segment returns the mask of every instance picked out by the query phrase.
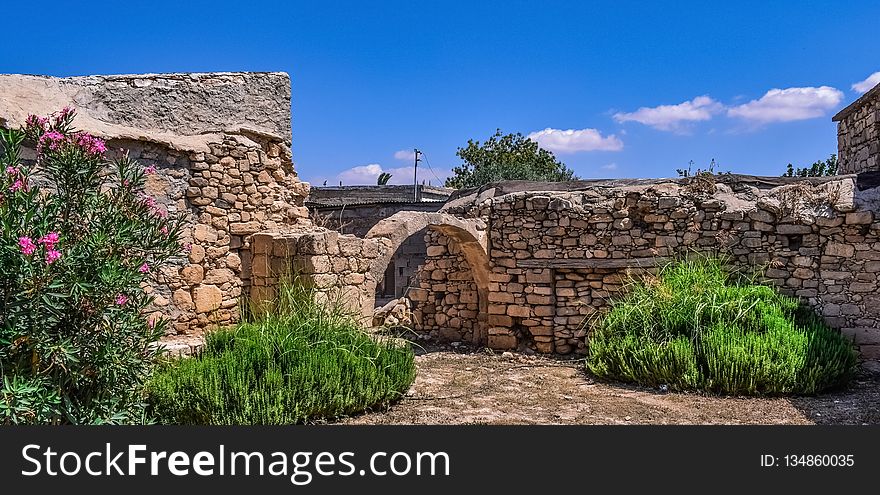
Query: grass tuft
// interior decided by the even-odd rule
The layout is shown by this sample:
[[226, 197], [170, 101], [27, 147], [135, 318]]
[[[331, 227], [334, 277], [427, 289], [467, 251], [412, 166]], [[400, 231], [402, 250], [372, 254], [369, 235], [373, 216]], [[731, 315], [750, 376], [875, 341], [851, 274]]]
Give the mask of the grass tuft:
[[722, 394], [814, 394], [824, 390], [846, 386], [856, 371], [857, 358], [851, 341], [825, 324], [812, 310], [802, 305], [798, 299], [777, 293], [773, 288], [748, 280], [736, 282], [727, 271], [723, 260], [710, 257], [696, 257], [671, 263], [661, 269], [656, 277], [645, 277], [632, 283], [626, 296], [614, 304], [609, 313], [596, 322], [590, 335], [586, 369], [600, 377], [652, 386], [666, 385], [674, 390], [700, 390]]
[[406, 344], [391, 340], [378, 341], [364, 332], [354, 317], [345, 313], [339, 306], [327, 308], [314, 302], [311, 290], [288, 278], [280, 284], [278, 300], [272, 309], [232, 328], [218, 330], [207, 335], [205, 348], [193, 358], [173, 360], [155, 374], [148, 387], [152, 413], [163, 423], [224, 425], [247, 424], [290, 424], [332, 419], [384, 406], [398, 398], [410, 387], [415, 375], [413, 351]]

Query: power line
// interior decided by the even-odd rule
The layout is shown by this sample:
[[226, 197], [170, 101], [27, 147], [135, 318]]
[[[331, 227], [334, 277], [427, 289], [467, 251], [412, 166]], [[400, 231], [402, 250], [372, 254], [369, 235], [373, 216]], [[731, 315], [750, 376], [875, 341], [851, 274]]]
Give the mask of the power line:
[[433, 170], [427, 157], [424, 152], [421, 152], [422, 157], [423, 157], [425, 162], [432, 174], [438, 181], [442, 186], [443, 180], [439, 178], [435, 172]]

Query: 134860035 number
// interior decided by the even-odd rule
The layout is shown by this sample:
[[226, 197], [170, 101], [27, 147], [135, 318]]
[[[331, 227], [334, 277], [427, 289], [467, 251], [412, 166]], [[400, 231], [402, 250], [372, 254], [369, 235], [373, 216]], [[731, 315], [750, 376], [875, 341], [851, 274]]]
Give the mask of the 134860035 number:
[[854, 466], [854, 455], [850, 454], [788, 454], [783, 457], [784, 461], [786, 467], [850, 467]]

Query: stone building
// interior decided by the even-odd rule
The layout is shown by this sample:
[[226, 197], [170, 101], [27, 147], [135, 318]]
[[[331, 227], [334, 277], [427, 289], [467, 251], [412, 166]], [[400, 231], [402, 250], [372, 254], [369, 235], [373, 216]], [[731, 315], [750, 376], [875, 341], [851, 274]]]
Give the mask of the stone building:
[[[876, 173], [845, 174], [877, 169], [877, 98], [880, 91], [876, 87], [838, 115], [842, 176], [820, 178], [777, 178], [728, 175], [674, 179], [581, 181], [564, 183], [503, 182], [454, 193], [438, 211], [374, 209], [367, 215], [355, 208], [348, 213], [359, 236], [314, 224], [305, 203], [310, 187], [298, 179], [292, 164], [290, 128], [290, 80], [285, 73], [220, 73], [82, 77], [62, 79], [30, 76], [0, 76], [0, 126], [21, 126], [28, 114], [47, 114], [71, 105], [79, 111], [77, 127], [107, 140], [112, 149], [126, 148], [143, 164], [157, 167], [145, 190], [166, 210], [183, 213], [190, 223], [185, 236], [193, 247], [144, 287], [156, 296], [153, 311], [171, 318], [175, 332], [199, 334], [202, 329], [239, 320], [238, 301], [247, 296], [256, 306], [274, 301], [280, 276], [293, 268], [321, 302], [339, 302], [369, 321], [376, 306], [376, 289], [400, 248], [408, 242], [425, 242], [425, 261], [417, 274], [418, 288], [410, 290], [415, 331], [445, 340], [474, 342], [498, 349], [528, 348], [545, 353], [585, 353], [591, 317], [605, 310], [630, 276], [652, 270], [669, 259], [699, 250], [726, 254], [741, 271], [763, 270], [767, 281], [812, 306], [831, 325], [852, 337], [866, 359], [880, 359], [880, 186]], [[373, 218], [389, 215], [367, 228]]]
[[[450, 188], [421, 185], [387, 185], [383, 186], [336, 186], [312, 187], [305, 203], [309, 209], [316, 224], [364, 238], [377, 223], [399, 212], [437, 212], [453, 192]], [[393, 299], [404, 296], [414, 281], [417, 272], [426, 259], [425, 230], [411, 236], [398, 247], [383, 274], [378, 274], [376, 304], [383, 305]]]
[[847, 174], [880, 171], [880, 83], [855, 101], [836, 114], [832, 120], [838, 123], [838, 173]]
[[[251, 235], [262, 230], [293, 230], [311, 227], [303, 202], [308, 193], [308, 184], [298, 180], [291, 161], [290, 80], [285, 73], [213, 73], [209, 74], [157, 74], [58, 78], [17, 75], [0, 75], [0, 126], [20, 127], [29, 114], [47, 115], [69, 106], [77, 111], [75, 127], [106, 140], [111, 155], [123, 149], [145, 166], [153, 164], [158, 172], [147, 177], [145, 194], [154, 197], [160, 208], [185, 215], [189, 223], [184, 237], [191, 248], [144, 288], [155, 295], [154, 311], [171, 319], [173, 329], [181, 334], [237, 321], [239, 299], [248, 292], [252, 269]], [[35, 157], [34, 150], [26, 150], [26, 159]]]
[[853, 337], [865, 358], [880, 359], [880, 296], [877, 289], [880, 260], [880, 188], [853, 175], [824, 178], [798, 179], [724, 175], [681, 179], [584, 181], [552, 184], [504, 182], [456, 194], [440, 212], [473, 226], [472, 235], [437, 218], [426, 238], [429, 256], [420, 275], [420, 290], [410, 291], [419, 332], [447, 340], [466, 340], [498, 349], [531, 348], [539, 352], [584, 353], [590, 318], [599, 313], [622, 291], [629, 276], [652, 270], [669, 259], [698, 250], [728, 255], [733, 265], [746, 272], [764, 270], [766, 281], [812, 305], [832, 326]]

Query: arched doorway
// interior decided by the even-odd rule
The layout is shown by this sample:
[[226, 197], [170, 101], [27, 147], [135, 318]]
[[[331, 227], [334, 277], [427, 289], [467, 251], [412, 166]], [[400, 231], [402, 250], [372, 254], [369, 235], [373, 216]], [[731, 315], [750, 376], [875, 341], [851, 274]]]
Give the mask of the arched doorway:
[[[454, 340], [457, 335], [476, 344], [486, 344], [488, 336], [487, 320], [488, 311], [489, 262], [487, 254], [485, 232], [479, 229], [477, 221], [462, 219], [445, 213], [400, 212], [376, 224], [368, 233], [366, 238], [383, 238], [383, 249], [371, 269], [377, 286], [383, 289], [383, 294], [389, 294], [388, 285], [391, 279], [388, 270], [399, 249], [415, 236], [423, 236], [428, 240], [425, 266], [432, 264], [432, 272], [426, 281], [426, 272], [420, 272], [416, 277], [417, 285], [411, 283], [405, 295], [423, 310], [437, 314], [431, 316], [424, 314], [413, 323], [416, 331], [432, 331], [447, 340]], [[456, 280], [446, 280], [445, 272], [454, 273]], [[375, 306], [375, 300], [366, 302]], [[439, 244], [438, 239], [443, 239], [444, 244]], [[380, 278], [385, 280], [384, 284], [379, 283]], [[430, 328], [424, 325], [430, 321]], [[437, 278], [436, 284], [430, 281]], [[430, 234], [425, 237], [426, 229]]]

